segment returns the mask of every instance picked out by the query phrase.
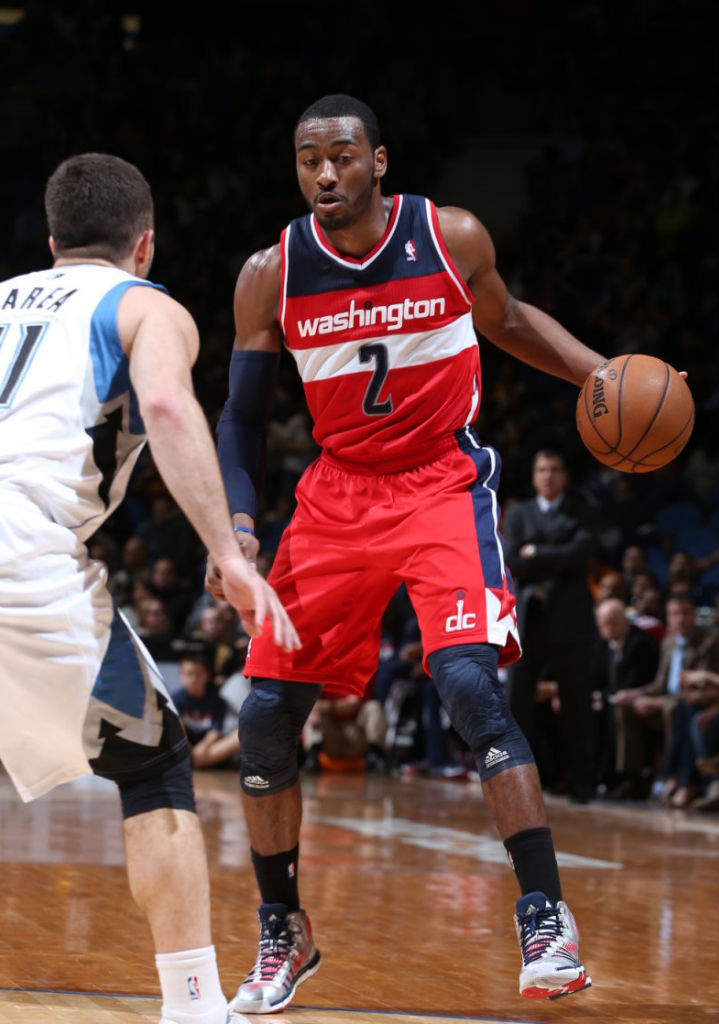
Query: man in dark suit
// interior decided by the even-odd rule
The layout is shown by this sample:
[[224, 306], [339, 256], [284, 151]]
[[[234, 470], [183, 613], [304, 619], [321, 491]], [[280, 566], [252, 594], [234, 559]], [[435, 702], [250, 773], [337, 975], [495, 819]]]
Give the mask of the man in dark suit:
[[537, 730], [536, 684], [541, 680], [555, 680], [558, 687], [561, 748], [556, 779], [542, 781], [556, 783], [567, 789], [571, 801], [585, 803], [594, 793], [593, 719], [590, 656], [596, 633], [592, 595], [588, 583], [591, 557], [598, 543], [594, 508], [582, 494], [570, 489], [568, 471], [563, 457], [557, 451], [541, 450], [533, 458], [532, 480], [536, 497], [514, 504], [507, 511], [503, 524], [506, 560], [516, 584], [518, 626], [523, 649], [523, 658], [509, 669], [508, 677], [511, 707], [518, 724], [527, 737], [541, 765], [541, 738]]
[[[657, 672], [660, 650], [659, 643], [646, 631], [633, 624], [621, 599], [612, 597], [598, 601], [595, 611], [598, 634], [591, 661], [592, 687], [600, 706], [596, 713], [597, 721], [597, 748], [598, 779], [611, 787], [609, 795], [613, 799], [645, 799], [649, 793], [651, 782], [648, 774], [626, 774], [627, 758], [621, 726], [621, 711], [616, 702], [617, 691], [635, 691], [651, 682]], [[622, 736], [622, 743], [617, 743], [617, 733]]]

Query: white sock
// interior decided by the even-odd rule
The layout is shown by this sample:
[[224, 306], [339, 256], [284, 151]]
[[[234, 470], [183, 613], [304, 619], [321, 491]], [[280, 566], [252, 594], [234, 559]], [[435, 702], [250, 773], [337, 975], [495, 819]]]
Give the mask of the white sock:
[[155, 955], [155, 959], [163, 998], [162, 1016], [173, 1024], [225, 1024], [227, 1016], [227, 1001], [222, 991], [218, 972], [214, 944], [207, 947]]

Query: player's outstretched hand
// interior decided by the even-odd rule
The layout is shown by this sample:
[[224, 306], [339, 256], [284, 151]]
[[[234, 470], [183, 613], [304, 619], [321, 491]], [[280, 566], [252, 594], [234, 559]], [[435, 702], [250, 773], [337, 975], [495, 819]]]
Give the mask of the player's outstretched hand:
[[209, 558], [205, 584], [212, 595], [228, 601], [238, 611], [243, 627], [250, 637], [260, 636], [264, 622], [267, 617], [272, 624], [274, 642], [288, 651], [299, 649], [302, 645], [293, 624], [274, 590], [260, 574], [252, 563], [239, 554], [221, 559]]

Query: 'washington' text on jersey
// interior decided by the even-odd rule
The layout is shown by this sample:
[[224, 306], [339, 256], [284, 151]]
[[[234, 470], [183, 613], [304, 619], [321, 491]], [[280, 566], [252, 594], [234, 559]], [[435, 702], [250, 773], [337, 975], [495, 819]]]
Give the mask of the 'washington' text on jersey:
[[387, 305], [371, 305], [367, 308], [358, 307], [353, 298], [348, 310], [310, 320], [298, 321], [297, 327], [300, 337], [351, 331], [357, 326], [362, 327], [386, 324], [388, 330], [399, 331], [407, 320], [421, 320], [444, 315], [446, 301], [442, 298], [413, 301], [405, 297], [404, 302]]

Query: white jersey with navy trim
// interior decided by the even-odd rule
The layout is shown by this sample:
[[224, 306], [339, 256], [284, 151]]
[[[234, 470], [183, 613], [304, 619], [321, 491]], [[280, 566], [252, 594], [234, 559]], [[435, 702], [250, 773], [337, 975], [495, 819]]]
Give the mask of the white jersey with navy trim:
[[76, 531], [81, 540], [90, 536], [113, 511], [124, 495], [129, 477], [146, 438], [129, 377], [129, 364], [118, 337], [116, 322], [118, 302], [128, 288], [149, 283], [121, 270], [96, 264], [72, 264], [16, 277], [0, 284], [0, 494], [13, 487], [28, 495], [51, 519]]
[[114, 780], [176, 756], [187, 746], [174, 705], [148, 651], [113, 605], [104, 563], [89, 558], [86, 542], [121, 501], [145, 436], [116, 324], [118, 302], [128, 288], [149, 283], [112, 267], [83, 263], [21, 276], [0, 284], [0, 703], [0, 758], [23, 800], [30, 800], [67, 781], [92, 772]]

